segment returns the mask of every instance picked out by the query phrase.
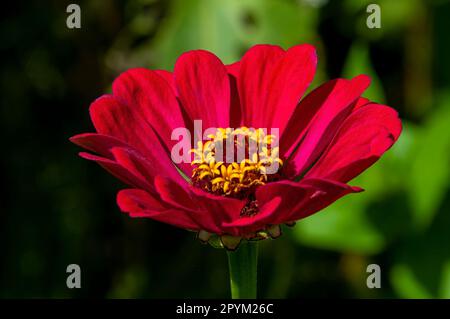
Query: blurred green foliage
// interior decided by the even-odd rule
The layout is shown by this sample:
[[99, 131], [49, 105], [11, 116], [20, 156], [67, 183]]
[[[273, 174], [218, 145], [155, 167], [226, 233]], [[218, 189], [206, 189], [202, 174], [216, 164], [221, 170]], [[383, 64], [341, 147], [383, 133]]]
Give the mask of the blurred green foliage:
[[[142, 66], [158, 69], [172, 69], [177, 56], [189, 49], [210, 49], [228, 64], [237, 60], [246, 49], [256, 43], [280, 44], [284, 48], [307, 41], [318, 47], [319, 65], [313, 87], [330, 78], [355, 76], [364, 72], [372, 77], [372, 85], [364, 96], [396, 108], [402, 117], [404, 130], [397, 144], [376, 165], [350, 183], [365, 188], [365, 193], [346, 197], [323, 211], [297, 223], [295, 228], [286, 228], [281, 239], [261, 243], [260, 297], [315, 297], [450, 298], [450, 128], [450, 77], [448, 29], [449, 1], [265, 0], [163, 0], [111, 1], [79, 1], [82, 11], [82, 29], [70, 30], [65, 27], [67, 1], [30, 1], [25, 4], [14, 3], [2, 12], [0, 49], [4, 55], [0, 77], [3, 186], [0, 221], [0, 237], [3, 247], [0, 269], [0, 297], [153, 297], [229, 297], [226, 253], [199, 244], [191, 233], [148, 220], [131, 219], [119, 213], [114, 200], [116, 191], [124, 186], [96, 166], [76, 157], [77, 149], [66, 141], [70, 135], [93, 130], [88, 118], [88, 104], [108, 89], [114, 77], [129, 67]], [[66, 265], [78, 263], [82, 270], [82, 289], [70, 290], [65, 287]], [[366, 287], [366, 266], [371, 263], [380, 264], [382, 271], [382, 288], [371, 290]], [[382, 29], [368, 29], [365, 24], [369, 2], [381, 5]]]

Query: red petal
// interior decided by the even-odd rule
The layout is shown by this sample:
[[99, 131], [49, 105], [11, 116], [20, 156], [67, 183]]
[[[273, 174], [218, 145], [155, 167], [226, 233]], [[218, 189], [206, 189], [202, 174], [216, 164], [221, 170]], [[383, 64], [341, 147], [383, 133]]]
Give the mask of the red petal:
[[355, 110], [345, 121], [329, 147], [319, 160], [307, 174], [306, 176], [323, 178], [335, 180], [346, 183], [361, 173], [379, 159], [381, 155], [393, 145], [398, 138], [401, 132], [401, 123], [395, 110], [387, 106], [375, 104], [369, 104]]
[[355, 103], [355, 105], [353, 111], [353, 112], [362, 107], [366, 105], [371, 103], [372, 102], [368, 99], [363, 97], [359, 97]]
[[[121, 74], [113, 83], [113, 94], [116, 99], [122, 102], [130, 108], [133, 112], [137, 112], [141, 115], [142, 119], [152, 127], [169, 153], [171, 152], [172, 147], [179, 141], [171, 140], [173, 129], [187, 126], [185, 122], [179, 105], [173, 90], [165, 79], [153, 71], [143, 68], [136, 69], [131, 69]], [[189, 175], [191, 172], [191, 166], [187, 163], [180, 163], [180, 168]]]
[[[91, 104], [90, 109], [91, 119], [98, 133], [112, 136], [127, 143], [140, 151], [145, 155], [150, 154], [154, 148], [159, 143], [153, 130], [138, 113], [134, 111], [129, 107], [120, 103], [117, 99], [112, 96], [106, 95], [97, 99]], [[159, 149], [163, 150], [159, 144]]]
[[273, 224], [273, 225], [283, 223], [283, 220], [292, 210], [298, 203], [308, 200], [309, 195], [315, 191], [310, 187], [306, 187], [295, 182], [285, 180], [283, 181], [269, 183], [258, 188], [256, 192], [256, 197], [260, 210], [257, 215], [249, 217], [243, 217], [236, 220], [231, 223], [226, 225], [228, 227], [240, 227], [242, 232], [252, 232], [264, 229], [266, 225]]
[[230, 221], [238, 216], [243, 206], [243, 202], [235, 199], [216, 196], [205, 192], [199, 189], [191, 188], [186, 189], [168, 179], [158, 176], [155, 179], [156, 190], [163, 201], [172, 207], [180, 209], [189, 213], [192, 219], [204, 230], [212, 233], [223, 234], [224, 232], [221, 224], [225, 221]]
[[[172, 206], [182, 209], [186, 211], [193, 212], [199, 210], [199, 207], [194, 201], [191, 197], [188, 191], [179, 184], [175, 183], [171, 180], [163, 177], [164, 176], [156, 176], [155, 180], [155, 184], [156, 190], [163, 201]], [[185, 187], [188, 185], [185, 183]]]
[[257, 215], [249, 217], [240, 217], [230, 222], [223, 223], [222, 228], [229, 234], [236, 236], [245, 236], [253, 233], [257, 231], [264, 230], [267, 226], [272, 224], [267, 221], [272, 219], [272, 214], [278, 214], [281, 210], [278, 208], [283, 206], [283, 200], [279, 195], [268, 200], [259, 207], [259, 211]]
[[130, 146], [123, 142], [111, 136], [94, 133], [85, 133], [83, 134], [76, 135], [68, 139], [73, 143], [95, 153], [107, 158], [112, 159], [113, 157], [111, 150], [114, 147], [130, 148]]
[[[240, 213], [245, 205], [244, 201], [228, 197], [218, 196], [208, 193], [198, 188], [192, 187], [191, 189], [191, 196], [193, 197], [199, 208], [196, 212], [196, 220], [202, 223], [202, 227], [209, 232], [218, 234], [220, 235], [226, 233], [225, 229], [223, 228], [223, 224], [228, 223], [239, 218]], [[234, 235], [236, 234], [230, 233]]]
[[143, 157], [138, 153], [130, 149], [120, 148], [113, 148], [112, 151], [115, 161], [127, 169], [135, 175], [147, 181], [153, 185], [155, 176], [159, 175], [167, 177], [181, 185], [187, 185], [186, 181], [176, 170], [174, 164], [167, 160], [163, 160], [155, 154], [154, 159], [149, 160]]
[[340, 198], [348, 194], [361, 192], [364, 190], [358, 187], [354, 187], [341, 183], [329, 180], [312, 178], [301, 180], [301, 185], [308, 186], [315, 188], [316, 190], [309, 199], [303, 203], [299, 203], [290, 214], [285, 217], [283, 222], [295, 221], [309, 216], [327, 207]]
[[240, 127], [244, 124], [241, 122], [242, 118], [241, 107], [239, 98], [239, 94], [237, 86], [237, 76], [239, 72], [241, 62], [239, 61], [230, 65], [226, 65], [227, 70], [229, 75], [230, 85], [230, 128], [236, 128]]
[[227, 71], [229, 75], [231, 75], [235, 78], [239, 77], [238, 76], [241, 64], [241, 61], [237, 61], [237, 62], [227, 65], [226, 66]]
[[138, 176], [122, 165], [110, 159], [83, 152], [78, 154], [83, 158], [97, 162], [101, 166], [114, 176], [125, 183], [131, 186], [146, 189], [151, 189], [152, 187], [142, 176]]
[[367, 76], [361, 75], [349, 81], [341, 79], [329, 82], [315, 90], [304, 99], [297, 108], [290, 122], [288, 127], [281, 138], [280, 143], [283, 157], [290, 157], [285, 166], [286, 172], [293, 176], [297, 176], [302, 174], [315, 162], [331, 141], [341, 124], [350, 113], [354, 107], [354, 103], [369, 85], [370, 80]]
[[230, 91], [228, 74], [224, 65], [215, 55], [209, 52], [201, 50], [187, 52], [181, 55], [176, 62], [174, 72], [175, 81], [178, 91], [180, 99], [191, 120], [203, 120], [203, 129], [214, 127], [228, 127], [230, 123], [229, 119], [230, 105]]
[[294, 221], [308, 216], [324, 208], [332, 203], [339, 198], [349, 193], [362, 191], [361, 189], [352, 187], [347, 185], [331, 181], [318, 179], [305, 179], [298, 183], [286, 180], [267, 184], [259, 188], [256, 193], [256, 197], [261, 210], [257, 215], [250, 217], [243, 217], [223, 226], [237, 229], [241, 235], [263, 229], [267, 226], [281, 224]]
[[134, 111], [139, 112], [143, 119], [154, 128], [163, 141], [171, 141], [171, 133], [174, 128], [185, 127], [184, 120], [182, 116], [180, 107], [172, 90], [166, 80], [156, 73], [150, 70], [142, 68], [131, 69], [121, 74], [113, 83], [113, 94], [116, 99], [120, 101]]
[[172, 72], [165, 70], [154, 70], [153, 72], [160, 76], [168, 83], [172, 90], [174, 95], [177, 96], [178, 96], [178, 94], [175, 83], [174, 77]]
[[176, 176], [177, 171], [167, 152], [161, 144], [153, 129], [143, 119], [138, 112], [134, 112], [128, 107], [119, 103], [113, 96], [103, 96], [95, 101], [90, 108], [91, 117], [95, 127], [99, 133], [112, 136], [127, 143], [138, 151], [148, 160], [152, 162], [160, 162], [168, 170], [167, 174], [171, 176]]
[[315, 74], [317, 62], [317, 55], [314, 47], [307, 44], [290, 47], [276, 65], [270, 78], [270, 85], [264, 111], [269, 119], [272, 119], [270, 126], [263, 126], [269, 128], [278, 128], [281, 135], [282, 134], [295, 108], [299, 102], [305, 91], [313, 79]]
[[271, 75], [278, 62], [284, 54], [284, 50], [278, 46], [268, 45], [256, 45], [249, 49], [242, 58], [237, 83], [239, 92], [242, 111], [242, 124], [249, 127], [258, 128], [268, 128], [268, 124], [270, 120], [265, 112], [264, 107], [268, 93], [271, 88]]
[[199, 226], [195, 222], [187, 213], [181, 210], [175, 209], [163, 204], [158, 198], [145, 191], [138, 189], [127, 189], [119, 192], [117, 196], [117, 201], [118, 205], [123, 212], [129, 213], [131, 217], [146, 217], [178, 227], [193, 230], [200, 230]]

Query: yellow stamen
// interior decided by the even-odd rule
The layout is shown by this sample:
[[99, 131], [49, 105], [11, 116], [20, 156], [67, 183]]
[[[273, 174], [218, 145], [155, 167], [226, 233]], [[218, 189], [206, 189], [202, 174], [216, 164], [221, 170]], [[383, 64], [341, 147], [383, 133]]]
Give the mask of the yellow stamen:
[[[195, 154], [195, 160], [191, 163], [194, 167], [192, 177], [193, 184], [204, 189], [209, 192], [220, 195], [238, 197], [244, 197], [255, 190], [255, 188], [277, 178], [278, 174], [267, 174], [267, 167], [271, 165], [275, 162], [279, 164], [280, 169], [283, 163], [278, 156], [279, 152], [278, 147], [272, 145], [276, 136], [272, 135], [266, 135], [263, 129], [250, 129], [246, 127], [241, 127], [234, 130], [230, 128], [218, 128], [216, 134], [208, 134], [209, 140], [204, 142], [198, 142], [196, 148], [190, 151]], [[227, 144], [227, 140], [233, 140], [232, 144], [235, 148], [240, 147], [245, 147], [245, 158], [237, 162], [227, 163], [219, 161], [215, 158], [217, 150]], [[248, 144], [254, 144], [258, 146], [263, 145], [258, 152], [249, 151]]]

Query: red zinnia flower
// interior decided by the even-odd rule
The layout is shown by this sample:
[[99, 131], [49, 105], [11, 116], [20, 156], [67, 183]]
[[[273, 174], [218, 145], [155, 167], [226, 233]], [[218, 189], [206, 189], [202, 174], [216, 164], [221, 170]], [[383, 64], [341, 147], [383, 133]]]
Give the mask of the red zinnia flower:
[[[79, 153], [82, 157], [95, 161], [115, 176], [132, 187], [118, 192], [117, 200], [120, 209], [134, 217], [146, 217], [198, 232], [201, 240], [219, 239], [227, 248], [234, 249], [242, 239], [260, 239], [279, 236], [279, 224], [291, 224], [324, 208], [345, 195], [363, 190], [345, 184], [373, 164], [400, 136], [401, 124], [396, 111], [389, 107], [371, 102], [361, 96], [371, 80], [363, 74], [350, 80], [340, 79], [327, 82], [301, 100], [315, 73], [317, 59], [314, 47], [306, 44], [293, 47], [286, 51], [277, 46], [257, 45], [247, 51], [240, 62], [225, 66], [214, 54], [201, 50], [187, 52], [178, 58], [173, 73], [159, 70], [133, 69], [121, 74], [113, 83], [112, 94], [103, 96], [93, 102], [90, 108], [90, 115], [97, 132], [78, 135], [71, 138], [72, 142], [98, 155]], [[271, 146], [271, 137], [263, 133], [259, 128], [278, 128], [279, 148], [265, 149], [266, 153], [281, 164], [279, 170], [273, 175], [265, 174], [264, 163], [258, 157], [228, 164], [201, 157], [191, 163], [175, 164], [169, 155], [178, 141], [172, 139], [172, 131], [183, 126], [192, 130], [194, 120], [202, 120], [204, 127], [218, 128], [210, 139], [223, 141], [232, 133], [248, 139], [255, 137], [264, 139]], [[208, 142], [201, 139], [193, 151], [200, 152]], [[252, 134], [248, 127], [257, 129]]]

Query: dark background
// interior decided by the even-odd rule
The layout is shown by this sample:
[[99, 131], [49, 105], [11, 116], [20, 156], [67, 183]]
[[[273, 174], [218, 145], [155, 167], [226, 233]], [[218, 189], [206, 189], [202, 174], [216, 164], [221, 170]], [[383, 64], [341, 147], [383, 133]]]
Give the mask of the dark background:
[[[1, 100], [0, 126], [2, 153], [0, 233], [0, 298], [38, 297], [61, 298], [83, 297], [142, 298], [184, 297], [228, 298], [229, 294], [226, 253], [195, 241], [192, 233], [149, 220], [133, 219], [120, 213], [115, 203], [115, 193], [124, 186], [96, 165], [77, 157], [79, 149], [67, 140], [72, 135], [93, 130], [88, 114], [89, 103], [109, 89], [113, 79], [122, 71], [135, 66], [171, 69], [178, 55], [187, 50], [201, 48], [211, 50], [227, 63], [237, 60], [246, 49], [257, 43], [279, 44], [285, 48], [308, 41], [318, 47], [319, 65], [313, 87], [330, 78], [368, 73], [374, 80], [365, 97], [397, 108], [405, 125], [401, 138], [382, 160], [351, 184], [365, 188], [366, 192], [340, 200], [336, 204], [284, 231], [281, 239], [260, 243], [259, 296], [272, 298], [311, 297], [450, 298], [450, 195], [449, 191], [450, 161], [450, 80], [449, 1], [387, 0], [382, 1], [270, 0], [78, 1], [82, 15], [82, 29], [68, 29], [66, 8], [70, 1], [16, 1], [2, 7], [0, 48], [2, 57], [0, 76]], [[372, 263], [380, 264], [383, 288], [371, 290], [366, 287], [366, 266]], [[66, 266], [72, 263], [80, 264], [82, 272], [82, 289], [66, 288]], [[368, 29], [366, 7], [371, 2], [381, 6], [382, 29]]]

